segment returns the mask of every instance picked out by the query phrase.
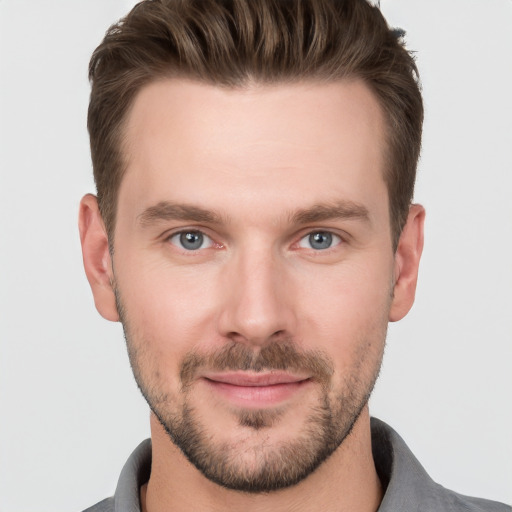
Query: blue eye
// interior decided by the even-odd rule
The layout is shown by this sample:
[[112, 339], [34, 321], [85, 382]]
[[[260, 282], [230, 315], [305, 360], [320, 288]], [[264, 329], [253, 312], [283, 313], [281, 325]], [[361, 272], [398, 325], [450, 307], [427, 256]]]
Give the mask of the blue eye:
[[299, 246], [305, 248], [317, 250], [323, 250], [331, 248], [333, 246], [338, 245], [342, 241], [340, 237], [332, 233], [325, 231], [317, 231], [311, 233], [304, 237], [299, 241]]
[[192, 230], [188, 231], [183, 231], [175, 234], [169, 239], [172, 244], [177, 246], [188, 251], [195, 251], [200, 249], [204, 249], [212, 246], [213, 242], [210, 237], [199, 231]]

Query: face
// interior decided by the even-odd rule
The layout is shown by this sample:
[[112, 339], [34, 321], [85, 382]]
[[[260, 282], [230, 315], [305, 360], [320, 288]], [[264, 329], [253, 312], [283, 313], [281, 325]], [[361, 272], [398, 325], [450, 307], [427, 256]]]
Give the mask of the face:
[[[387, 192], [384, 180], [384, 120], [376, 99], [362, 82], [314, 83], [227, 89], [182, 80], [166, 80], [151, 84], [140, 92], [127, 119], [125, 152], [127, 169], [120, 188], [111, 275], [136, 379], [151, 408], [175, 444], [207, 478], [230, 488], [253, 492], [267, 491], [295, 484], [317, 468], [342, 443], [365, 406], [379, 371], [396, 282], [396, 258], [392, 250]], [[105, 309], [96, 296], [100, 312]]]

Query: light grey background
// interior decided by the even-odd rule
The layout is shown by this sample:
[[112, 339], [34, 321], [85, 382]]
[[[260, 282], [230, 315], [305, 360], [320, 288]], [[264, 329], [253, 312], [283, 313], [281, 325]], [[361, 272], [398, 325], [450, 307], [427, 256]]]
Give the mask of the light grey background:
[[[122, 464], [135, 446], [149, 434], [147, 407], [135, 387], [125, 352], [120, 326], [103, 321], [95, 310], [82, 268], [76, 221], [79, 198], [93, 189], [86, 125], [88, 59], [109, 24], [125, 13], [134, 3], [128, 0], [0, 0], [0, 512], [78, 511], [112, 493]], [[407, 29], [409, 48], [416, 50], [423, 83], [427, 113], [423, 151], [416, 199], [427, 207], [426, 244], [416, 304], [407, 319], [391, 327], [384, 367], [371, 404], [373, 413], [395, 426], [436, 481], [463, 493], [512, 502], [512, 408], [511, 404], [512, 316], [512, 6], [511, 0], [381, 0], [382, 9], [391, 24]]]

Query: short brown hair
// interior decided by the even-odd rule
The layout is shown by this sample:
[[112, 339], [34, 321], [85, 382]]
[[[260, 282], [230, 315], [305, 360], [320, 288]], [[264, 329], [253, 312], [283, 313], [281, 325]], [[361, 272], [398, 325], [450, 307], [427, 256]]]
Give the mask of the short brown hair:
[[387, 122], [387, 147], [385, 179], [388, 190], [392, 236], [395, 249], [411, 204], [421, 143], [423, 108], [415, 61], [404, 47], [400, 32], [389, 28], [379, 9], [370, 5], [366, 0], [145, 0], [136, 5], [128, 15], [110, 28], [90, 60], [89, 75], [92, 86], [88, 116], [91, 152], [99, 205], [111, 243], [113, 239], [117, 204], [117, 197], [124, 170], [122, 150], [123, 123], [136, 95], [143, 86], [159, 78], [179, 76], [225, 87], [242, 87], [251, 80], [269, 84], [307, 80], [333, 81], [348, 78], [361, 78], [378, 98]]

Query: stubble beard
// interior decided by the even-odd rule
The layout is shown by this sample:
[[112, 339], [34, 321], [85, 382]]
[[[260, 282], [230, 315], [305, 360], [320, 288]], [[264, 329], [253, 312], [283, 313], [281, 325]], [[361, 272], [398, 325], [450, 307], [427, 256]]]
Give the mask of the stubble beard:
[[[314, 351], [301, 351], [289, 339], [266, 345], [257, 352], [243, 344], [231, 342], [221, 349], [208, 355], [188, 353], [180, 364], [181, 396], [173, 395], [159, 386], [145, 350], [140, 348], [151, 346], [146, 340], [134, 341], [120, 301], [117, 297], [120, 315], [123, 326], [130, 361], [137, 384], [152, 411], [173, 442], [193, 465], [209, 480], [228, 489], [250, 493], [267, 493], [292, 486], [303, 480], [327, 460], [349, 435], [368, 401], [380, 371], [382, 351], [368, 374], [365, 349], [372, 343], [360, 343], [361, 352], [351, 375], [347, 376], [338, 392], [334, 393], [330, 385], [334, 367], [328, 355]], [[201, 368], [211, 370], [250, 370], [255, 372], [275, 370], [304, 371], [313, 375], [320, 391], [316, 404], [311, 405], [299, 433], [284, 442], [272, 443], [272, 429], [288, 411], [280, 409], [244, 410], [233, 411], [239, 425], [252, 439], [248, 446], [239, 440], [221, 441], [211, 434], [212, 430], [201, 418], [201, 413], [193, 405], [194, 377]]]

